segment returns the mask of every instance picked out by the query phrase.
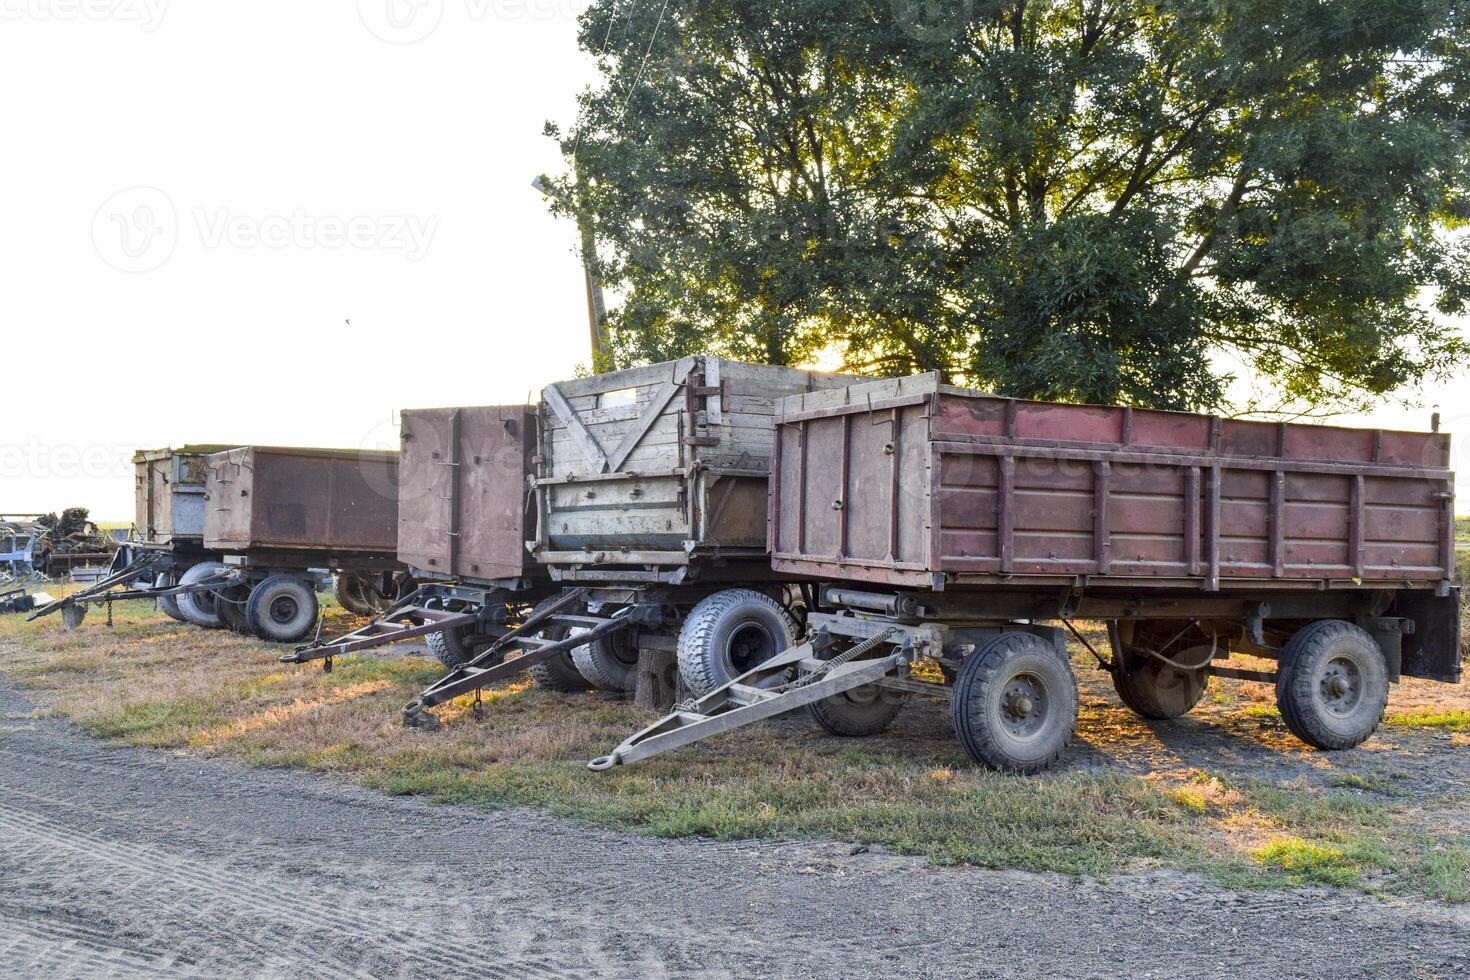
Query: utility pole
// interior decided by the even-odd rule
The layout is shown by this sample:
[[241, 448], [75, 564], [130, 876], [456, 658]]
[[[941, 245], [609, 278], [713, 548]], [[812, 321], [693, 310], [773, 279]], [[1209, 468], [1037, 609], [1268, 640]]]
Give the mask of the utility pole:
[[[592, 260], [595, 255], [595, 240], [590, 223], [579, 214], [577, 219], [581, 238], [581, 254], [588, 311], [592, 370], [596, 372], [603, 369], [607, 346], [605, 330], [606, 309], [602, 289], [594, 271]], [[533, 187], [543, 194], [554, 198], [563, 204], [567, 203], [564, 194], [551, 188], [539, 175], [532, 183]]]

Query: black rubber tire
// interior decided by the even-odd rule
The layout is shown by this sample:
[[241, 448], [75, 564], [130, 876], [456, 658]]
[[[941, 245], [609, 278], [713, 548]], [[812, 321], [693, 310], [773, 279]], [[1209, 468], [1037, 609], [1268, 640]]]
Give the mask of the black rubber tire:
[[[175, 596], [160, 596], [156, 601], [160, 611], [173, 620], [184, 623], [188, 623], [180, 610]], [[177, 583], [173, 573], [160, 573], [155, 580], [155, 587], [162, 589], [172, 587]]]
[[217, 594], [216, 607], [222, 622], [229, 631], [242, 635], [255, 636], [255, 632], [249, 622], [246, 612], [246, 605], [251, 591], [249, 587], [243, 585], [227, 589]]
[[[1131, 669], [1118, 669], [1112, 673], [1113, 684], [1121, 701], [1138, 715], [1151, 720], [1166, 720], [1181, 717], [1193, 709], [1202, 698], [1208, 686], [1209, 674], [1204, 670], [1184, 671], [1164, 663], [1146, 653], [1129, 653], [1124, 659]], [[1193, 663], [1195, 659], [1203, 659], [1203, 654], [1190, 648], [1174, 659], [1184, 663]]]
[[[563, 693], [585, 692], [592, 688], [591, 682], [578, 671], [570, 653], [564, 653], [529, 667], [528, 672], [537, 686], [543, 689]], [[552, 640], [560, 640], [570, 635], [570, 628], [564, 625], [554, 624], [548, 626], [539, 633], [541, 637]], [[533, 611], [533, 615], [557, 600], [553, 597], [537, 605]]]
[[467, 626], [457, 629], [444, 631], [427, 635], [424, 641], [437, 660], [446, 667], [452, 669], [462, 665], [480, 655], [493, 641], [492, 637], [477, 636]]
[[820, 726], [832, 734], [843, 737], [867, 737], [880, 733], [889, 727], [907, 702], [908, 693], [871, 685], [865, 686], [810, 704], [807, 709]]
[[[1311, 623], [1294, 634], [1280, 655], [1277, 679], [1277, 701], [1283, 721], [1291, 732], [1307, 744], [1326, 750], [1342, 750], [1358, 746], [1373, 734], [1384, 717], [1389, 693], [1388, 671], [1381, 650], [1370, 634], [1356, 625], [1343, 621], [1325, 620]], [[1330, 687], [1339, 680], [1348, 690], [1340, 694]]]
[[796, 627], [786, 610], [770, 596], [748, 589], [731, 589], [708, 596], [696, 605], [684, 622], [678, 638], [677, 655], [681, 680], [696, 697], [706, 695], [793, 646], [796, 639]]
[[571, 651], [572, 659], [579, 673], [599, 689], [614, 692], [628, 692], [634, 690], [637, 680], [638, 652], [636, 646], [631, 645], [633, 634], [629, 631], [622, 631]]
[[[215, 629], [223, 628], [224, 624], [219, 616], [213, 591], [179, 595], [176, 600], [179, 611], [185, 621], [202, 628]], [[210, 561], [197, 564], [185, 571], [179, 580], [179, 585], [191, 585], [224, 572], [227, 568], [223, 563]]]
[[[992, 769], [1021, 774], [1031, 774], [1048, 768], [1060, 759], [1075, 733], [1079, 706], [1076, 682], [1069, 664], [1052, 643], [1032, 633], [1010, 632], [994, 638], [964, 660], [957, 676], [951, 704], [952, 723], [958, 740], [974, 760]], [[1026, 711], [1023, 717], [1011, 716], [1012, 711]]]
[[315, 591], [306, 583], [292, 575], [275, 575], [256, 585], [252, 590], [246, 606], [246, 616], [252, 629], [258, 637], [269, 642], [286, 643], [298, 643], [310, 634], [315, 626], [318, 613], [318, 603]]
[[343, 572], [336, 576], [333, 589], [336, 600], [344, 609], [357, 615], [371, 617], [375, 616], [384, 608], [383, 597], [379, 594], [368, 576], [358, 573]]

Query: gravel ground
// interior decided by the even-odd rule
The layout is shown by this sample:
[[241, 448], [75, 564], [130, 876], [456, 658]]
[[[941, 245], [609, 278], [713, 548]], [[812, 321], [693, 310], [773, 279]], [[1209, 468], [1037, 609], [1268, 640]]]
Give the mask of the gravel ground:
[[0, 975], [299, 976], [680, 976], [905, 977], [1186, 975], [1248, 977], [1464, 976], [1470, 973], [1470, 909], [1337, 891], [1230, 892], [1191, 876], [1163, 873], [1078, 883], [1059, 876], [928, 867], [924, 862], [838, 844], [671, 841], [580, 828], [523, 810], [494, 814], [383, 796], [313, 776], [106, 746], [58, 721], [40, 717], [14, 688], [0, 690]]

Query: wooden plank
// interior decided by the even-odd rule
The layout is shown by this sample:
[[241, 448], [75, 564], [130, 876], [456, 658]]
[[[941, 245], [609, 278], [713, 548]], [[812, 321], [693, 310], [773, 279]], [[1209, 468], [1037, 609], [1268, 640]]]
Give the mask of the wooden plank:
[[608, 469], [608, 460], [600, 445], [588, 430], [576, 412], [570, 405], [557, 385], [548, 385], [544, 392], [545, 400], [564, 422], [583, 453], [594, 466], [597, 472], [602, 472]]
[[[722, 395], [718, 393], [708, 397], [706, 401], [706, 424], [718, 426], [723, 424], [723, 412]], [[710, 357], [705, 359], [705, 385], [713, 388], [718, 391], [721, 387], [721, 362], [719, 358]]]
[[693, 356], [681, 360], [631, 368], [589, 377], [558, 382], [557, 387], [566, 398], [576, 398], [647, 386], [656, 386], [676, 375], [686, 376], [694, 363]]
[[677, 377], [666, 382], [649, 404], [640, 421], [626, 435], [618, 447], [607, 461], [609, 470], [615, 472], [619, 470], [628, 457], [660, 417], [660, 416], [688, 377]]

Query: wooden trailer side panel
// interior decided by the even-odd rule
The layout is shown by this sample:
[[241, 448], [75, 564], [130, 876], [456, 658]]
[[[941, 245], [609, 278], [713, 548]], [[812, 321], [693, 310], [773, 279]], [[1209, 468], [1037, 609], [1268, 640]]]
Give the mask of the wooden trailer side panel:
[[776, 403], [789, 394], [845, 385], [855, 379], [785, 368], [753, 365], [700, 356], [560, 383], [544, 390], [541, 420], [544, 447], [538, 493], [542, 517], [537, 554], [550, 565], [630, 564], [660, 566], [697, 564], [703, 554], [762, 559], [766, 550], [766, 514]]
[[492, 406], [403, 412], [398, 519], [398, 558], [407, 565], [433, 573], [482, 580], [521, 578], [527, 569], [528, 507], [528, 476], [535, 445], [536, 416], [525, 406]]
[[176, 539], [200, 540], [204, 533], [207, 455], [226, 447], [200, 447], [195, 449], [140, 451], [134, 455], [135, 479], [135, 509], [134, 532], [138, 540], [148, 544], [169, 545]]

